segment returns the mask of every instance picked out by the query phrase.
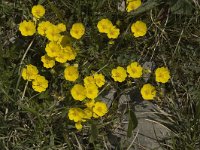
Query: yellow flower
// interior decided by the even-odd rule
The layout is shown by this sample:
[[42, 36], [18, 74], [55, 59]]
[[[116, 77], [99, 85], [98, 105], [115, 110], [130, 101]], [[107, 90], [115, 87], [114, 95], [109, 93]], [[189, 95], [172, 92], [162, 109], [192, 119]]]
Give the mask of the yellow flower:
[[83, 36], [85, 32], [85, 28], [83, 24], [81, 23], [75, 23], [74, 25], [73, 23], [71, 30], [70, 29], [70, 34], [73, 38], [78, 39], [79, 39]]
[[81, 130], [83, 126], [82, 126], [81, 122], [77, 122], [76, 124], [75, 122], [75, 126], [77, 130]]
[[86, 108], [83, 110], [84, 114], [84, 119], [91, 119], [92, 115], [93, 117], [92, 110], [90, 108]]
[[105, 115], [108, 111], [107, 105], [103, 102], [96, 102], [94, 108], [93, 106], [93, 111], [96, 115], [101, 117]]
[[118, 66], [117, 68], [112, 70], [112, 78], [115, 80], [113, 81], [123, 82], [126, 78], [127, 77], [126, 70], [122, 67]]
[[27, 67], [25, 68], [23, 68], [22, 71], [22, 76], [24, 80], [26, 80], [30, 81], [34, 79], [35, 79], [36, 75], [37, 77], [38, 71], [37, 67], [30, 64], [25, 66]]
[[164, 83], [168, 82], [168, 81], [170, 78], [170, 73], [168, 69], [169, 68], [163, 67], [159, 68], [157, 68], [155, 72], [156, 80], [158, 82]]
[[57, 42], [60, 38], [61, 37], [60, 32], [60, 31], [57, 26], [53, 25], [51, 26], [49, 26], [46, 31], [46, 37], [51, 41]]
[[87, 107], [91, 109], [94, 105], [95, 104], [95, 100], [93, 99], [89, 100], [84, 104], [87, 106]]
[[66, 52], [62, 49], [61, 48], [58, 54], [55, 58], [56, 61], [60, 63], [64, 63], [67, 62], [68, 58], [68, 56]]
[[65, 46], [67, 47], [61, 49], [57, 56], [56, 55], [55, 60], [61, 63], [64, 63], [68, 61], [74, 60], [77, 54], [76, 51], [69, 46]]
[[79, 75], [78, 68], [74, 66], [67, 66], [65, 70], [64, 71], [64, 76], [66, 80], [71, 81], [76, 81], [78, 79]]
[[135, 10], [139, 7], [140, 7], [142, 3], [141, 4], [141, 0], [133, 0], [129, 2], [128, 2], [126, 10], [128, 11], [126, 12], [129, 12], [133, 10]]
[[108, 33], [110, 29], [113, 25], [111, 21], [108, 19], [103, 19], [99, 21], [97, 25], [97, 27], [100, 33]]
[[66, 25], [62, 23], [59, 23], [57, 26], [58, 30], [61, 32], [62, 32], [66, 31]]
[[70, 61], [75, 59], [77, 55], [76, 51], [70, 46], [66, 46], [63, 50], [64, 50], [66, 57], [67, 55], [67, 60]]
[[86, 76], [84, 79], [84, 86], [86, 87], [91, 85], [95, 85], [95, 78], [94, 80], [93, 76]]
[[53, 68], [51, 67], [55, 66], [55, 60], [48, 56], [49, 55], [45, 55], [41, 57], [41, 61], [43, 62], [43, 66], [46, 68]]
[[117, 26], [112, 26], [108, 31], [107, 35], [109, 39], [114, 39], [118, 38], [119, 34], [120, 34], [120, 30], [117, 28], [115, 27]]
[[156, 91], [155, 87], [150, 84], [146, 84], [142, 86], [144, 87], [141, 88], [141, 93], [144, 100], [153, 100], [156, 95]]
[[140, 78], [142, 76], [142, 72], [143, 68], [138, 64], [140, 63], [134, 62], [132, 63], [128, 66], [127, 67], [127, 72], [129, 73], [130, 77], [135, 78]]
[[83, 101], [86, 97], [86, 91], [85, 87], [79, 84], [75, 84], [71, 90], [71, 94], [74, 99], [76, 100]]
[[50, 57], [54, 57], [58, 56], [61, 50], [60, 46], [56, 43], [54, 42], [50, 42], [50, 43], [46, 45], [45, 51], [46, 51], [48, 56]]
[[68, 114], [69, 119], [75, 122], [81, 122], [84, 116], [83, 110], [79, 108], [70, 108]]
[[141, 21], [137, 21], [137, 22], [132, 24], [131, 29], [131, 30], [135, 37], [138, 37], [146, 35], [147, 31], [147, 27], [145, 23]]
[[46, 34], [47, 29], [52, 26], [54, 25], [48, 21], [43, 21], [39, 23], [38, 26], [37, 30], [40, 35], [45, 36]]
[[98, 114], [93, 113], [93, 117], [95, 118], [99, 118], [101, 116], [96, 115]]
[[95, 74], [94, 77], [95, 82], [98, 87], [102, 87], [105, 83], [105, 79], [104, 75], [100, 74]]
[[35, 91], [40, 92], [41, 92], [45, 91], [48, 86], [48, 80], [46, 80], [44, 76], [38, 75], [37, 75], [33, 81], [32, 83], [32, 87]]
[[32, 13], [34, 17], [38, 19], [42, 17], [43, 15], [44, 17], [45, 12], [45, 8], [41, 5], [36, 5], [32, 7]]
[[98, 87], [94, 84], [90, 84], [92, 85], [88, 85], [85, 87], [86, 91], [86, 97], [91, 99], [95, 99], [98, 95], [99, 89], [98, 91]]
[[36, 31], [36, 27], [34, 23], [35, 22], [29, 21], [23, 21], [23, 22], [19, 24], [19, 29], [22, 35], [25, 36], [32, 36]]

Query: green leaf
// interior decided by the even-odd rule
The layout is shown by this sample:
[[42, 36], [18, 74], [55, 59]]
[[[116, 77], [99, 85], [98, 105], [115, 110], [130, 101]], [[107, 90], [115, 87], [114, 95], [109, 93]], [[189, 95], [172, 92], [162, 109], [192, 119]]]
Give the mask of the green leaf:
[[98, 135], [98, 130], [96, 125], [92, 120], [91, 125], [91, 130], [90, 143], [92, 143], [97, 139]]
[[142, 6], [138, 8], [138, 9], [134, 11], [129, 13], [129, 14], [131, 18], [136, 16], [140, 14], [148, 11], [156, 7], [161, 4], [160, 0], [148, 0], [146, 3], [142, 4]]
[[191, 15], [193, 10], [193, 6], [191, 2], [192, 1], [186, 0], [177, 0], [176, 2], [173, 0], [172, 3], [171, 7], [170, 8], [171, 12], [175, 14], [176, 14]]
[[127, 133], [127, 137], [131, 137], [132, 135], [132, 131], [137, 127], [138, 123], [138, 121], [135, 114], [132, 110], [129, 110], [128, 114], [129, 112], [129, 120]]

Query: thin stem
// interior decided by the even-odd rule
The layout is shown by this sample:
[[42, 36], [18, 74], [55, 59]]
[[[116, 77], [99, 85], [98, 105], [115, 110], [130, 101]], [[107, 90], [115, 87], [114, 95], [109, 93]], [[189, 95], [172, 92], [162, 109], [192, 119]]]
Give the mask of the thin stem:
[[128, 150], [130, 150], [132, 146], [133, 145], [135, 140], [136, 140], [137, 136], [138, 136], [139, 130], [138, 130], [134, 138], [131, 143], [127, 149]]
[[72, 134], [74, 135], [78, 145], [78, 150], [83, 150], [83, 149], [75, 133]]
[[21, 78], [21, 69], [23, 62], [25, 58], [33, 43], [35, 38], [33, 38], [26, 50], [20, 62], [19, 70], [18, 71], [19, 77], [15, 88], [15, 92], [14, 95], [16, 95], [18, 87], [19, 87], [19, 85]]
[[21, 60], [18, 73], [20, 74], [21, 72], [21, 68], [24, 60], [27, 54], [30, 49], [30, 48], [32, 45], [34, 41], [34, 37], [31, 42], [27, 48]]
[[28, 84], [29, 81], [27, 81], [25, 86], [24, 89], [23, 94], [22, 92], [21, 102], [23, 100], [25, 95]]

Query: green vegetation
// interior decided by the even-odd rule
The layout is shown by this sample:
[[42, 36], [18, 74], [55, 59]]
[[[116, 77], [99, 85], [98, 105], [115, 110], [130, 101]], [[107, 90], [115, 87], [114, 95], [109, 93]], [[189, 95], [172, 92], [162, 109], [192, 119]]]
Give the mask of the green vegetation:
[[[133, 95], [132, 100], [138, 99], [130, 103], [126, 104], [125, 112], [120, 112], [119, 108], [119, 97], [125, 93], [132, 92], [129, 88], [134, 88], [139, 91], [144, 83], [150, 83], [154, 84], [158, 91], [158, 97], [152, 102], [158, 107], [153, 110], [158, 118], [149, 118], [169, 129], [170, 135], [158, 141], [163, 149], [176, 150], [198, 150], [200, 146], [200, 43], [200, 2], [196, 0], [143, 0], [141, 7], [129, 13], [125, 12], [123, 5], [119, 6], [122, 0], [21, 0], [15, 1], [9, 0], [0, 0], [0, 51], [1, 49], [0, 61], [0, 149], [10, 150], [33, 149], [43, 150], [50, 149], [54, 150], [71, 149], [118, 149], [127, 149], [130, 144], [126, 145], [123, 144], [121, 138], [113, 135], [117, 128], [116, 124], [119, 124], [119, 119], [126, 115], [129, 119], [127, 134], [127, 138], [131, 136], [133, 131], [137, 125], [138, 121], [134, 113], [134, 106], [139, 105], [143, 100], [140, 95]], [[75, 83], [66, 81], [63, 76], [63, 70], [67, 64], [58, 64], [55, 68], [48, 70], [44, 68], [40, 59], [45, 53], [46, 39], [38, 35], [26, 37], [21, 35], [19, 28], [19, 24], [24, 20], [32, 20], [31, 8], [39, 3], [43, 5], [46, 11], [44, 20], [48, 20], [55, 24], [62, 23], [66, 24], [67, 30], [66, 34], [70, 36], [69, 31], [72, 25], [76, 22], [82, 22], [87, 28], [83, 39], [77, 40], [70, 38], [73, 47], [78, 51], [76, 60], [72, 64], [79, 63], [80, 73], [80, 77], [76, 83], [81, 83], [84, 77], [90, 75], [94, 72], [99, 71], [104, 74], [107, 82], [100, 92], [102, 97], [108, 93], [110, 89], [115, 89], [114, 98], [108, 102], [108, 113], [104, 116], [98, 119], [92, 119], [86, 122], [81, 132], [74, 127], [74, 123], [68, 117], [68, 112], [71, 107], [82, 107], [79, 102], [75, 102], [71, 96], [70, 90]], [[138, 81], [129, 78], [124, 82], [120, 83], [113, 80], [111, 76], [111, 70], [119, 66], [125, 67], [134, 61], [139, 62], [143, 67], [148, 63], [151, 67], [147, 68], [152, 72]], [[49, 83], [47, 90], [41, 93], [35, 92], [32, 88], [31, 83], [25, 81], [21, 76], [21, 69], [28, 64], [34, 64], [38, 69], [41, 74], [45, 76]], [[109, 18], [120, 30], [119, 38], [112, 40], [97, 31], [97, 22], [103, 18]], [[163, 66], [169, 67], [171, 76], [170, 81], [165, 84], [156, 83], [154, 73], [155, 69]], [[148, 28], [147, 34], [143, 37], [135, 38], [131, 32], [130, 26], [138, 20], [144, 21]]]

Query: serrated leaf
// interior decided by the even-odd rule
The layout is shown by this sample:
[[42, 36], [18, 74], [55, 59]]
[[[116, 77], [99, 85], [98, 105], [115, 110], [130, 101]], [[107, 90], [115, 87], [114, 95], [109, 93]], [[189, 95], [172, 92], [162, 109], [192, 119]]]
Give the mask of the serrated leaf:
[[132, 110], [129, 110], [128, 114], [129, 112], [129, 120], [127, 133], [127, 137], [131, 137], [132, 135], [132, 131], [137, 127], [138, 123], [138, 121], [135, 114]]

